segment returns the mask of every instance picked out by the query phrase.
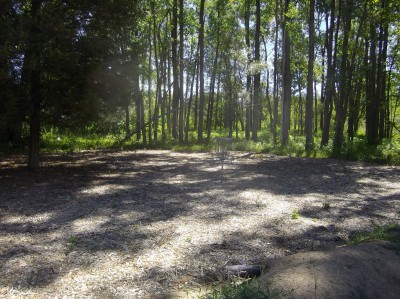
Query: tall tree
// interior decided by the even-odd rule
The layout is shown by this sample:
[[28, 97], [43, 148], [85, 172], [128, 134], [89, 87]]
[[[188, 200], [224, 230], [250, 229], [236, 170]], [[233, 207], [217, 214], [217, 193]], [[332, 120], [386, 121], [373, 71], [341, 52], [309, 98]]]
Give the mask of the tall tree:
[[[259, 67], [256, 67], [256, 72], [254, 76], [254, 90], [253, 113], [252, 137], [252, 139], [257, 141], [257, 134], [259, 127], [259, 122], [261, 105], [261, 101], [260, 80], [261, 76], [260, 72]], [[255, 62], [258, 66], [260, 62], [260, 39], [261, 17], [261, 13], [260, 0], [256, 0], [256, 12], [255, 35]]]
[[30, 81], [30, 117], [29, 121], [30, 127], [29, 148], [28, 165], [29, 168], [34, 169], [39, 167], [39, 149], [40, 141], [41, 119], [42, 92], [41, 71], [41, 55], [42, 51], [41, 46], [42, 45], [40, 32], [41, 20], [40, 12], [43, 1], [41, 0], [32, 0], [30, 12], [30, 28], [25, 55], [25, 63], [28, 70]]
[[198, 133], [198, 142], [202, 142], [203, 138], [203, 134], [204, 112], [205, 101], [204, 82], [204, 31], [205, 21], [204, 14], [205, 0], [200, 0], [199, 23], [200, 26], [199, 31], [199, 69], [200, 89], [199, 110]]
[[285, 11], [284, 21], [282, 26], [283, 32], [283, 44], [282, 48], [283, 54], [283, 66], [282, 70], [283, 74], [283, 95], [282, 100], [281, 133], [281, 145], [288, 145], [289, 137], [290, 122], [291, 102], [291, 64], [291, 58], [290, 54], [291, 50], [291, 44], [288, 25], [289, 19], [288, 13], [290, 2], [290, 0], [285, 0], [285, 4], [284, 13]]
[[277, 134], [278, 108], [279, 103], [278, 92], [279, 94], [278, 85], [278, 75], [279, 71], [278, 60], [278, 46], [279, 24], [279, 2], [281, 1], [275, 1], [275, 12], [274, 10], [275, 15], [274, 50], [274, 59], [273, 66], [274, 64], [273, 79], [273, 115], [272, 130], [273, 140], [274, 144], [277, 144]]
[[179, 43], [179, 68], [180, 72], [179, 77], [180, 86], [179, 91], [179, 100], [180, 98], [179, 105], [180, 107], [179, 112], [179, 141], [183, 143], [184, 131], [184, 117], [185, 103], [183, 86], [184, 78], [184, 0], [180, 0], [179, 9], [179, 32], [180, 36]]
[[[329, 15], [327, 11], [326, 16], [326, 25], [327, 29], [326, 38], [327, 65], [327, 72], [326, 79], [327, 77], [325, 97], [323, 111], [323, 127], [321, 141], [321, 146], [325, 146], [328, 145], [330, 129], [331, 118], [333, 107], [334, 87], [335, 79], [334, 81], [335, 66], [335, 62], [333, 50], [334, 37], [335, 19], [335, 12], [336, 4], [335, 0], [331, 0], [330, 11]], [[330, 19], [328, 26], [328, 17], [330, 14]]]
[[[250, 138], [250, 133], [252, 130], [252, 115], [251, 84], [252, 80], [250, 71], [248, 69], [246, 79], [246, 107], [245, 106], [246, 115], [245, 136], [248, 141]], [[245, 37], [246, 45], [247, 59], [247, 63], [249, 66], [252, 61], [250, 47], [250, 9], [251, 5], [250, 0], [245, 0]]]
[[173, 12], [172, 21], [172, 31], [171, 35], [172, 43], [172, 57], [173, 79], [173, 88], [172, 111], [172, 136], [174, 139], [178, 139], [178, 120], [179, 98], [180, 94], [179, 87], [179, 60], [177, 51], [178, 45], [178, 35], [177, 37], [178, 29], [178, 4], [177, 0], [174, 0], [173, 3], [172, 14]]
[[313, 96], [314, 66], [314, 45], [315, 25], [315, 21], [314, 17], [315, 11], [315, 0], [309, 0], [309, 11], [308, 32], [309, 36], [308, 59], [307, 87], [306, 108], [305, 124], [306, 142], [305, 148], [307, 152], [312, 148], [313, 144]]
[[351, 26], [351, 13], [353, 4], [351, 0], [342, 0], [341, 7], [343, 10], [343, 37], [342, 50], [340, 70], [340, 83], [339, 81], [340, 92], [339, 97], [336, 103], [335, 128], [335, 132], [333, 146], [335, 154], [341, 152], [343, 142], [344, 124], [347, 110], [348, 92], [350, 82], [348, 76], [348, 61], [349, 41], [349, 37]]

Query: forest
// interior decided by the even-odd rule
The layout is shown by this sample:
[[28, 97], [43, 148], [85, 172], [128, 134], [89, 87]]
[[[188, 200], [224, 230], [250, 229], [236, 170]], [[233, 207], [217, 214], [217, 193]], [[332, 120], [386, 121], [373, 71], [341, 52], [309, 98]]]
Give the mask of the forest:
[[17, 1], [1, 0], [2, 13], [0, 31], [0, 142], [2, 149], [27, 148], [29, 168], [39, 168], [41, 148], [46, 135], [61, 136], [68, 133], [76, 136], [113, 134], [120, 142], [150, 145], [172, 140], [180, 144], [210, 142], [216, 135], [258, 142], [267, 142], [282, 147], [289, 146], [294, 138], [303, 138], [302, 146], [306, 152], [316, 148], [329, 148], [330, 154], [340, 156], [345, 145], [358, 139], [370, 146], [377, 146], [390, 139], [390, 147], [398, 149], [400, 84], [399, 46], [400, 36], [400, 2], [396, 0], [275, 0], [158, 0], [56, 1], [35, 0]]
[[0, 298], [302, 298], [399, 298], [400, 288], [400, 0], [19, 0], [0, 0]]

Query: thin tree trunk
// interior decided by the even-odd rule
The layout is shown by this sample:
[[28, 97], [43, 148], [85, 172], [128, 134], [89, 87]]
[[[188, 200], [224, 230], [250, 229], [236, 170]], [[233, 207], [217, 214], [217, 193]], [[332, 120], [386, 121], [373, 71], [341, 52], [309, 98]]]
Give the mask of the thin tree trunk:
[[307, 86], [306, 106], [305, 125], [306, 143], [305, 147], [306, 151], [310, 151], [313, 145], [313, 87], [314, 73], [313, 68], [314, 70], [314, 35], [315, 27], [314, 12], [315, 0], [310, 0], [309, 24], [308, 25], [309, 37], [308, 60]]
[[[328, 145], [330, 129], [330, 125], [333, 106], [334, 86], [334, 74], [333, 49], [333, 35], [335, 24], [335, 0], [331, 0], [330, 17], [330, 23], [329, 28], [327, 31], [327, 43], [326, 47], [327, 51], [327, 77], [326, 88], [324, 105], [323, 124], [323, 128], [321, 142], [321, 146], [326, 146]], [[326, 24], [328, 21], [326, 18]]]
[[290, 0], [285, 0], [285, 14], [283, 26], [283, 87], [282, 110], [282, 114], [281, 137], [281, 144], [285, 146], [288, 145], [289, 137], [290, 121], [291, 99], [291, 70], [290, 66], [291, 56], [290, 58], [291, 44], [289, 34], [289, 30], [287, 26], [288, 18], [287, 14], [289, 6]]
[[148, 133], [149, 142], [151, 143], [152, 139], [152, 125], [150, 121], [151, 120], [152, 110], [152, 91], [151, 93], [152, 81], [151, 77], [152, 75], [152, 45], [151, 41], [152, 35], [152, 25], [150, 20], [149, 24], [148, 43], [149, 52], [148, 63], [149, 72], [148, 75], [148, 103], [148, 120], [149, 124]]
[[[257, 72], [254, 76], [254, 90], [253, 113], [252, 136], [252, 140], [257, 141], [257, 135], [259, 128], [260, 111], [261, 107], [261, 103], [260, 96], [261, 98], [260, 85], [260, 81], [261, 75], [258, 69]], [[256, 0], [256, 12], [255, 45], [255, 63], [258, 64], [260, 63], [260, 37], [261, 19], [260, 0]]]
[[172, 30], [171, 34], [172, 42], [171, 47], [172, 45], [172, 56], [173, 78], [173, 88], [172, 111], [172, 136], [174, 139], [178, 139], [178, 119], [179, 99], [180, 95], [179, 88], [179, 60], [177, 51], [178, 45], [178, 38], [177, 34], [178, 30], [178, 12], [177, 14], [178, 7], [177, 0], [173, 0], [173, 5]]
[[[218, 63], [219, 56], [220, 40], [220, 29], [218, 24], [217, 32], [217, 36], [216, 51], [213, 64], [213, 68], [210, 85], [209, 100], [209, 102], [207, 114], [207, 140], [209, 141], [211, 137], [212, 125], [212, 119], [214, 107], [215, 85], [216, 76]], [[219, 5], [218, 7], [217, 15], [219, 19]]]
[[367, 75], [368, 79], [366, 80], [367, 84], [366, 103], [366, 134], [368, 143], [376, 145], [378, 142], [378, 129], [379, 113], [378, 100], [376, 97], [376, 37], [375, 24], [371, 21], [370, 28], [370, 37], [369, 60], [369, 65]]
[[125, 112], [125, 134], [126, 136], [130, 135], [130, 114], [129, 107], [129, 103], [127, 100], [127, 103], [126, 103], [124, 108]]
[[246, 102], [246, 118], [245, 133], [245, 137], [248, 141], [250, 138], [250, 133], [252, 130], [252, 117], [251, 84], [251, 75], [249, 71], [249, 67], [251, 63], [250, 39], [250, 0], [246, 0], [245, 25], [245, 31], [246, 33], [245, 38], [247, 50], [247, 59], [248, 69], [246, 79], [246, 91], [248, 96], [247, 98], [248, 102]]
[[216, 104], [214, 122], [214, 129], [217, 130], [217, 126], [219, 122], [218, 114], [219, 112], [219, 108], [220, 90], [221, 77], [220, 75], [218, 76], [217, 91]]
[[344, 121], [346, 117], [346, 107], [350, 80], [348, 80], [348, 59], [349, 39], [349, 35], [351, 27], [351, 17], [353, 5], [352, 0], [343, 0], [342, 9], [343, 7], [343, 22], [344, 26], [343, 31], [343, 36], [342, 53], [340, 71], [340, 93], [338, 101], [336, 106], [335, 125], [335, 132], [333, 144], [333, 149], [334, 153], [339, 154], [341, 151], [343, 143], [344, 125]]
[[30, 105], [31, 111], [29, 120], [30, 130], [29, 143], [28, 166], [31, 169], [39, 168], [40, 142], [41, 118], [42, 89], [40, 80], [41, 74], [41, 69], [40, 60], [41, 52], [39, 38], [40, 40], [40, 31], [39, 27], [40, 19], [40, 8], [43, 1], [39, 0], [32, 0], [30, 14], [31, 24], [30, 33], [28, 37], [28, 41], [26, 53], [30, 60], [25, 62], [29, 64], [28, 68], [30, 75]]
[[273, 85], [273, 118], [272, 129], [273, 141], [276, 146], [277, 143], [277, 132], [278, 110], [279, 101], [278, 94], [278, 35], [279, 31], [278, 20], [278, 9], [279, 1], [275, 1], [275, 28], [274, 51], [274, 62]]
[[199, 111], [198, 134], [198, 141], [201, 142], [203, 141], [203, 133], [204, 111], [205, 102], [204, 83], [204, 12], [205, 0], [201, 0], [200, 2], [199, 23], [200, 27], [199, 32], [199, 60], [200, 92]]
[[[377, 74], [379, 85], [377, 97], [380, 99], [379, 112], [379, 140], [380, 140], [388, 136], [386, 128], [387, 112], [388, 103], [386, 100], [386, 79], [387, 74], [386, 69], [386, 65], [388, 46], [388, 25], [386, 21], [382, 15], [382, 18], [380, 26], [379, 44], [378, 75]], [[387, 11], [386, 2], [382, 0], [382, 14], [387, 15]]]
[[184, 27], [184, 0], [180, 0], [180, 5], [179, 20], [180, 26], [179, 55], [179, 68], [180, 72], [179, 77], [180, 86], [179, 93], [180, 104], [179, 113], [179, 142], [183, 143], [184, 131], [184, 111], [185, 103], [183, 87], [184, 83]]
[[190, 128], [190, 119], [191, 109], [193, 97], [193, 91], [194, 83], [196, 79], [197, 67], [198, 47], [197, 45], [197, 48], [194, 61], [194, 65], [191, 83], [190, 90], [188, 108], [186, 118], [185, 138], [186, 141], [188, 141], [188, 137]]

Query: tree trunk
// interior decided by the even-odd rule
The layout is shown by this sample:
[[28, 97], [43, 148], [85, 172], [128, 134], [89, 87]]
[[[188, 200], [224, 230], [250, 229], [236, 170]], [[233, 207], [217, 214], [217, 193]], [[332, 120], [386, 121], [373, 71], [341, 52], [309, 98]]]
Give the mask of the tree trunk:
[[219, 75], [218, 78], [217, 89], [217, 93], [215, 109], [214, 124], [214, 128], [216, 131], [219, 121], [218, 115], [219, 111], [219, 107], [220, 91], [221, 75]]
[[198, 141], [202, 143], [203, 137], [203, 133], [204, 111], [205, 102], [204, 85], [204, 12], [205, 0], [201, 0], [200, 2], [199, 23], [200, 27], [199, 32], [199, 62], [200, 90], [199, 111], [198, 134]]
[[349, 37], [351, 26], [351, 17], [353, 5], [352, 0], [342, 0], [343, 2], [342, 6], [343, 10], [343, 36], [342, 53], [340, 71], [340, 79], [339, 86], [340, 92], [336, 107], [335, 124], [335, 132], [333, 144], [333, 150], [335, 154], [339, 154], [341, 151], [343, 143], [344, 124], [346, 116], [347, 106], [347, 100], [350, 82], [351, 82], [348, 77], [348, 67], [347, 69], [348, 61]]
[[368, 143], [375, 145], [378, 143], [378, 131], [379, 111], [378, 100], [376, 97], [376, 34], [374, 21], [370, 23], [370, 34], [369, 57], [369, 64], [367, 73], [366, 100], [366, 134]]
[[248, 67], [246, 79], [246, 90], [247, 94], [246, 105], [246, 118], [245, 133], [245, 137], [248, 141], [250, 138], [250, 133], [252, 130], [252, 115], [251, 92], [251, 75], [249, 71], [249, 67], [251, 63], [250, 39], [250, 0], [246, 0], [245, 25], [245, 31], [246, 33], [245, 38], [247, 50], [247, 63]]
[[282, 114], [281, 137], [281, 144], [285, 146], [288, 145], [289, 137], [290, 122], [291, 100], [291, 73], [290, 62], [291, 60], [290, 55], [291, 41], [290, 43], [289, 30], [287, 26], [288, 18], [287, 14], [289, 6], [290, 0], [285, 0], [285, 14], [283, 26], [283, 74], [283, 87], [282, 110]]
[[[207, 114], [207, 140], [209, 141], [211, 137], [212, 125], [213, 112], [214, 108], [215, 86], [216, 76], [218, 63], [220, 46], [220, 29], [218, 24], [217, 32], [217, 36], [216, 51], [213, 64], [213, 68], [211, 78], [210, 87], [209, 98], [209, 102]], [[220, 5], [216, 8], [218, 9], [217, 14], [219, 20], [220, 10]]]
[[[387, 126], [386, 122], [387, 118], [387, 108], [389, 104], [386, 100], [386, 81], [387, 77], [386, 64], [388, 48], [388, 25], [386, 20], [382, 17], [380, 28], [379, 54], [378, 74], [377, 76], [379, 83], [378, 95], [376, 96], [380, 99], [379, 112], [380, 112], [379, 119], [379, 138], [380, 140], [388, 136], [387, 131]], [[385, 1], [382, 1], [382, 14], [387, 14]]]
[[151, 143], [152, 139], [152, 125], [150, 119], [151, 121], [152, 109], [152, 78], [151, 80], [152, 72], [152, 46], [151, 42], [152, 34], [152, 25], [150, 20], [149, 24], [148, 41], [149, 56], [148, 59], [148, 66], [149, 70], [148, 77], [148, 94], [148, 120], [149, 124], [148, 133], [149, 142]]
[[277, 142], [277, 132], [278, 110], [279, 101], [278, 96], [278, 35], [279, 31], [278, 20], [278, 9], [279, 1], [275, 1], [275, 28], [274, 51], [274, 62], [273, 85], [273, 119], [272, 128], [273, 142], [276, 146]]
[[125, 104], [125, 135], [128, 136], [130, 135], [130, 115], [129, 106], [129, 102]]
[[333, 60], [333, 43], [334, 39], [333, 36], [335, 24], [335, 0], [331, 0], [331, 6], [330, 11], [331, 11], [329, 28], [327, 31], [327, 43], [326, 47], [327, 53], [327, 65], [326, 88], [324, 105], [323, 118], [323, 127], [321, 141], [321, 146], [326, 146], [328, 145], [330, 129], [330, 125], [333, 106], [334, 88], [334, 73], [335, 69]]
[[309, 35], [308, 61], [307, 86], [306, 106], [305, 125], [306, 142], [305, 149], [306, 151], [310, 151], [313, 145], [313, 84], [313, 80], [314, 74], [313, 70], [314, 66], [314, 34], [315, 29], [314, 12], [315, 0], [310, 0], [310, 7], [308, 27]]
[[193, 91], [194, 83], [196, 79], [197, 67], [198, 48], [198, 46], [195, 54], [193, 71], [190, 89], [189, 100], [186, 118], [185, 138], [186, 141], [188, 141], [190, 126], [190, 119], [191, 109], [193, 97]]
[[27, 62], [30, 76], [30, 99], [31, 111], [29, 120], [30, 128], [28, 164], [29, 169], [35, 169], [39, 167], [40, 143], [41, 117], [42, 88], [40, 79], [41, 75], [41, 64], [40, 59], [41, 53], [40, 44], [40, 31], [39, 27], [40, 19], [40, 8], [43, 1], [39, 0], [32, 0], [30, 13], [31, 23], [30, 33], [28, 39], [26, 54], [29, 59]]
[[180, 95], [179, 88], [179, 59], [177, 54], [178, 42], [177, 32], [178, 22], [178, 16], [177, 12], [178, 8], [177, 0], [173, 0], [173, 5], [172, 31], [171, 35], [172, 41], [172, 56], [173, 78], [173, 88], [172, 111], [172, 136], [174, 139], [178, 139], [178, 119], [179, 99]]
[[[261, 94], [260, 89], [260, 70], [257, 69], [254, 78], [254, 90], [253, 113], [252, 136], [252, 140], [257, 141], [257, 134], [259, 127], [259, 122], [261, 105], [260, 94]], [[255, 40], [255, 63], [258, 64], [260, 63], [260, 37], [261, 17], [260, 4], [260, 0], [256, 0], [256, 17]]]
[[183, 142], [184, 132], [184, 111], [185, 103], [183, 87], [184, 83], [184, 0], [180, 0], [180, 5], [179, 20], [180, 26], [179, 55], [179, 65], [180, 73], [179, 78], [180, 76], [179, 83], [180, 81], [179, 97], [180, 101], [179, 114], [179, 142], [181, 143]]

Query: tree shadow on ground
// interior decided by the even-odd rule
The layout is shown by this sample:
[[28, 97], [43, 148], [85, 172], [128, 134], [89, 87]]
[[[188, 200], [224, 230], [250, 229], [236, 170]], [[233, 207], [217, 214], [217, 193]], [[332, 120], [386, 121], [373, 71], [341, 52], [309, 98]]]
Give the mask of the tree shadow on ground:
[[[239, 157], [226, 165], [222, 177], [218, 163], [208, 154], [191, 155], [166, 151], [158, 152], [130, 152], [94, 151], [90, 152], [45, 156], [42, 168], [34, 172], [17, 165], [0, 167], [0, 241], [1, 285], [14, 288], [39, 288], [50, 284], [76, 267], [90, 267], [96, 264], [96, 255], [114, 252], [140, 257], [150, 250], [186, 237], [190, 252], [186, 252], [183, 259], [196, 261], [199, 266], [213, 264], [218, 266], [228, 261], [232, 263], [263, 263], [273, 257], [299, 251], [332, 246], [343, 242], [343, 230], [335, 225], [347, 217], [358, 216], [384, 222], [390, 221], [386, 211], [396, 209], [400, 193], [395, 184], [400, 178], [399, 169], [359, 163], [351, 163], [335, 160], [300, 159], [268, 156], [261, 160]], [[206, 241], [199, 245], [190, 245], [192, 236], [183, 236], [182, 228], [173, 227], [176, 219], [187, 219], [192, 222], [203, 221], [220, 226], [221, 239]], [[280, 198], [286, 205], [266, 222], [262, 220], [251, 224], [254, 229], [252, 234], [242, 232], [240, 225], [236, 228], [224, 228], [224, 223], [231, 223], [234, 217], [241, 218], [245, 224], [247, 215], [253, 216], [259, 210], [267, 209], [269, 196]], [[306, 197], [310, 203], [299, 210], [300, 218], [322, 220], [327, 224], [310, 226], [306, 231], [288, 233], [284, 225], [296, 226], [296, 222], [288, 224], [293, 207]], [[147, 273], [146, 280], [158, 279], [171, 269], [167, 268]], [[322, 204], [328, 200], [331, 204], [330, 210], [324, 210]], [[198, 268], [181, 270], [196, 275]], [[248, 192], [257, 197], [249, 201], [247, 197]], [[54, 252], [63, 253], [63, 257], [53, 257]], [[25, 262], [25, 268], [12, 268]], [[165, 223], [161, 232], [158, 223]]]

